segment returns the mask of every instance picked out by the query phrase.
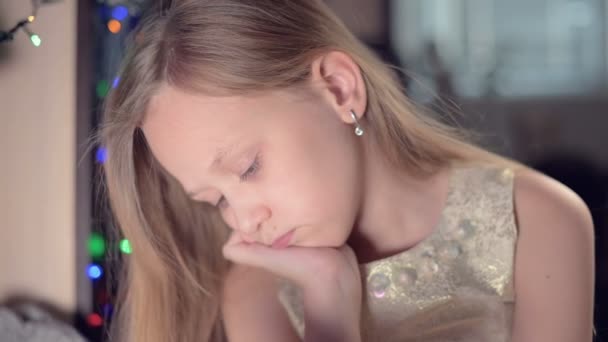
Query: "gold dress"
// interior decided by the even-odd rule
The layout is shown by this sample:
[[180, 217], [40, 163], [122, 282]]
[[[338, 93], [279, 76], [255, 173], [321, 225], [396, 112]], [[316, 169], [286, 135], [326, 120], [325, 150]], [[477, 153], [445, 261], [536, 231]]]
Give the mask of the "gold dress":
[[[442, 211], [440, 222], [432, 234], [410, 249], [386, 258], [360, 265], [361, 275], [365, 277], [362, 322], [364, 341], [401, 342], [411, 341], [436, 342], [440, 341], [497, 342], [510, 340], [514, 299], [513, 282], [514, 253], [517, 235], [513, 203], [513, 170], [488, 166], [455, 167], [450, 174], [449, 191], [446, 204]], [[299, 290], [284, 279], [278, 293], [278, 297], [298, 335], [302, 338], [304, 333], [303, 309]]]

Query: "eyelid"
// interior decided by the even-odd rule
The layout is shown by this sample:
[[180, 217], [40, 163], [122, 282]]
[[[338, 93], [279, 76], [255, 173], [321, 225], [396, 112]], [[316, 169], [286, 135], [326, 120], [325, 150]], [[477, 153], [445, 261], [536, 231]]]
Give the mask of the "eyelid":
[[[241, 182], [245, 181], [251, 177], [251, 176], [256, 174], [258, 173], [261, 166], [261, 157], [259, 153], [254, 157], [253, 163], [252, 161], [245, 172], [239, 176]], [[219, 208], [221, 204], [225, 201], [225, 197], [222, 195], [218, 201], [214, 206], [217, 208]]]
[[249, 165], [247, 169], [240, 177], [241, 181], [247, 180], [251, 175], [256, 174], [260, 167], [260, 158], [258, 153], [254, 158], [254, 159]]

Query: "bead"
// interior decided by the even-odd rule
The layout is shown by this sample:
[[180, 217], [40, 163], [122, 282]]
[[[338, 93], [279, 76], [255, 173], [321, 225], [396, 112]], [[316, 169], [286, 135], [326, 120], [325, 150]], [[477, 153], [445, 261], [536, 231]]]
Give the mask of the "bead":
[[408, 267], [398, 267], [393, 274], [393, 283], [404, 288], [408, 288], [415, 284], [418, 276], [417, 272], [414, 268]]
[[370, 279], [369, 285], [369, 289], [373, 295], [377, 298], [383, 298], [386, 294], [387, 290], [390, 285], [390, 281], [388, 277], [383, 273], [375, 273]]
[[501, 184], [507, 184], [512, 178], [514, 174], [512, 169], [507, 168], [502, 171], [499, 176], [499, 179], [498, 179]]
[[452, 242], [447, 242], [445, 246], [443, 246], [439, 253], [440, 258], [444, 259], [445, 260], [451, 260], [457, 258], [462, 252], [462, 248], [459, 243], [455, 241], [450, 241]]
[[421, 250], [422, 251], [421, 254], [423, 257], [433, 257], [435, 254], [435, 248], [431, 245], [427, 245], [429, 244], [425, 245], [424, 245]]
[[362, 136], [364, 133], [363, 129], [359, 126], [356, 126], [355, 130], [355, 134], [358, 136]]
[[459, 222], [459, 223], [457, 228], [454, 233], [454, 237], [457, 239], [465, 239], [471, 237], [474, 233], [476, 229], [475, 225], [468, 219], [464, 219]]

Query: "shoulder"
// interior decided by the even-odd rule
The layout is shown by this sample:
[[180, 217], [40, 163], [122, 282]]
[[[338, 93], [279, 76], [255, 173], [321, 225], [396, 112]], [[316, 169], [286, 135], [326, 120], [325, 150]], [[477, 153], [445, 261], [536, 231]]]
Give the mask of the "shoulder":
[[228, 272], [224, 280], [222, 298], [222, 312], [227, 336], [229, 341], [298, 341], [297, 336], [289, 321], [286, 313], [277, 298], [278, 284], [276, 277], [264, 270], [257, 268], [239, 265], [234, 265]]
[[557, 181], [532, 169], [523, 168], [514, 173], [514, 200], [515, 214], [518, 230], [518, 239], [516, 248], [514, 281], [516, 298], [514, 324], [514, 341], [549, 340], [556, 341], [591, 340], [594, 273], [594, 243], [592, 218], [589, 210], [581, 198], [569, 188]]
[[590, 211], [582, 199], [573, 191], [563, 184], [537, 171], [527, 168], [523, 168], [515, 172], [514, 183], [514, 198], [516, 217], [523, 239], [527, 235], [546, 234], [550, 233], [555, 238], [575, 238], [590, 242], [593, 235], [593, 225]]

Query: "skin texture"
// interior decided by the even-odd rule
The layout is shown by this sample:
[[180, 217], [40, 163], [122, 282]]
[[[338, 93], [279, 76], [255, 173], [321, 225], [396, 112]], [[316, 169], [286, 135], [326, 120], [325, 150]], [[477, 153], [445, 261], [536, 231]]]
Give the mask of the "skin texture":
[[[366, 91], [358, 67], [347, 55], [335, 51], [317, 58], [311, 66], [311, 79], [304, 90], [282, 90], [242, 97], [213, 97], [189, 94], [164, 86], [153, 100], [142, 127], [154, 155], [196, 200], [217, 204], [221, 197], [220, 209], [226, 222], [234, 230], [230, 241], [246, 241], [255, 245], [268, 246], [278, 237], [295, 228], [288, 258], [281, 258], [280, 264], [270, 265], [276, 257], [269, 248], [259, 250], [259, 258], [248, 257], [244, 250], [231, 250], [230, 257], [243, 262], [228, 274], [223, 301], [226, 326], [231, 341], [261, 340], [270, 341], [297, 341], [296, 337], [277, 301], [272, 273], [291, 272], [289, 261], [306, 270], [322, 265], [345, 265], [343, 255], [327, 253], [327, 247], [351, 246], [358, 262], [367, 262], [405, 250], [424, 239], [435, 226], [445, 202], [449, 170], [442, 170], [432, 177], [423, 180], [412, 177], [407, 172], [393, 170], [384, 163], [368, 132], [362, 137], [355, 136], [349, 111], [354, 110], [365, 129]], [[560, 183], [531, 170], [523, 170], [516, 175], [514, 194], [519, 233], [515, 264], [515, 283], [516, 301], [512, 341], [519, 342], [546, 341], [591, 341], [593, 293], [593, 228], [589, 211], [580, 198]], [[218, 169], [208, 169], [218, 148], [239, 141], [239, 147], [227, 155]], [[345, 305], [357, 289], [322, 299], [347, 312], [358, 308]], [[326, 254], [326, 259], [317, 259], [318, 263], [305, 265], [305, 253], [316, 248]], [[324, 274], [354, 283], [358, 274], [339, 274], [323, 268]], [[336, 324], [348, 330], [359, 323], [354, 319]], [[322, 336], [323, 331], [318, 329], [308, 336]], [[342, 339], [356, 341], [358, 337], [350, 335]], [[303, 281], [301, 274], [288, 274]], [[256, 296], [250, 296], [251, 289], [256, 289]], [[312, 297], [318, 304], [321, 297]]]
[[562, 184], [535, 171], [524, 171], [517, 176], [514, 190], [516, 213], [519, 230], [515, 261], [515, 289], [516, 299], [514, 315], [513, 342], [552, 341], [560, 342], [579, 341], [591, 341], [592, 335], [594, 284], [594, 243], [592, 218], [588, 208], [579, 196]]
[[[414, 244], [430, 233], [437, 220], [447, 193], [447, 177], [443, 172], [430, 179], [419, 180], [387, 167], [376, 148], [371, 144], [370, 131], [362, 137], [356, 137], [349, 110], [353, 110], [360, 116], [364, 112], [366, 100], [365, 89], [358, 67], [347, 55], [335, 52], [318, 59], [313, 68], [314, 74], [305, 91], [276, 91], [248, 97], [213, 97], [190, 94], [165, 86], [154, 99], [143, 125], [145, 136], [156, 158], [178, 180], [194, 199], [216, 205], [223, 196], [219, 206], [226, 222], [243, 240], [269, 245], [279, 236], [296, 229], [291, 245], [311, 247], [339, 247], [351, 236], [351, 246], [365, 246], [367, 251], [357, 255], [362, 262], [399, 251]], [[218, 169], [208, 170], [217, 149], [235, 143], [240, 144]], [[254, 164], [257, 155], [259, 163]]]

